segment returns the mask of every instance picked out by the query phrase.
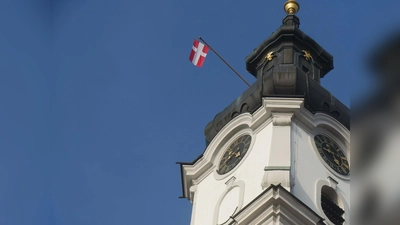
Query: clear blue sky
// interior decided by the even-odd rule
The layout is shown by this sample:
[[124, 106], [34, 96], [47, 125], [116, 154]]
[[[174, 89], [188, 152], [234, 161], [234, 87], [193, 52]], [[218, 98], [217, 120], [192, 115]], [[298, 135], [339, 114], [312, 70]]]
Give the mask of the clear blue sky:
[[[266, 38], [279, 27], [285, 14], [282, 8], [285, 1], [267, 0], [238, 1], [216, 0], [193, 1], [187, 0], [150, 0], [146, 1], [126, 0], [1, 0], [0, 8], [0, 224], [9, 225], [88, 225], [159, 224], [188, 225], [191, 217], [191, 205], [189, 201], [177, 198], [181, 195], [180, 171], [176, 161], [192, 161], [205, 150], [203, 130], [206, 124], [248, 87], [210, 51], [202, 69], [192, 66], [188, 58], [194, 38], [201, 36], [207, 41], [251, 83], [255, 79], [245, 71], [244, 58]], [[398, 25], [398, 1], [375, 1], [362, 7], [360, 1], [342, 0], [332, 1], [300, 0], [301, 8], [298, 14], [301, 20], [300, 28], [333, 55], [335, 68], [323, 79], [322, 84], [346, 105], [350, 107], [350, 96], [368, 92], [369, 83], [363, 59], [373, 45], [387, 32]]]

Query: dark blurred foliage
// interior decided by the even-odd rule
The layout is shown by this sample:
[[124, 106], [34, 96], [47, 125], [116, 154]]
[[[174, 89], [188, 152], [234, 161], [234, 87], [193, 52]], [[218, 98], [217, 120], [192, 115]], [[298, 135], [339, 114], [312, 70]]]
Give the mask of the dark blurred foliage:
[[400, 140], [400, 30], [395, 30], [383, 38], [378, 44], [371, 46], [371, 50], [366, 64], [373, 73], [375, 82], [375, 89], [361, 99], [356, 102], [352, 102], [352, 135], [351, 139], [352, 155], [352, 179], [351, 188], [352, 198], [351, 200], [353, 224], [373, 225], [376, 224], [398, 224], [400, 212], [398, 207], [400, 204]]

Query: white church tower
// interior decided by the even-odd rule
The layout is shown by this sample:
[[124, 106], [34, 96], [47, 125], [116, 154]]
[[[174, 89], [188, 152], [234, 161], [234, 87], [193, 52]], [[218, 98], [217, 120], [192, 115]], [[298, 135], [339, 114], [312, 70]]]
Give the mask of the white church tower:
[[207, 147], [203, 154], [191, 163], [180, 163], [181, 169], [183, 196], [192, 202], [193, 206], [190, 225], [258, 225], [281, 224], [288, 225], [335, 224], [350, 225], [350, 110], [320, 85], [320, 81], [333, 67], [333, 57], [312, 39], [299, 29], [299, 18], [295, 15], [299, 9], [299, 4], [293, 0], [288, 0], [284, 6], [286, 15], [281, 26], [246, 58], [246, 69], [258, 79], [241, 95], [213, 119], [205, 128]]

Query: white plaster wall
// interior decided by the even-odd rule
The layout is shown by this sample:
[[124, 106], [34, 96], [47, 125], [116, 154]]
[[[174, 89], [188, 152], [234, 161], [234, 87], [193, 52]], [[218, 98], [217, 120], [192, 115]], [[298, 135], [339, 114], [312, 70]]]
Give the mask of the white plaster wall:
[[[214, 171], [198, 184], [193, 205], [192, 221], [191, 225], [204, 225], [213, 224], [215, 212], [220, 212], [225, 215], [230, 215], [233, 213], [229, 207], [229, 212], [223, 210], [226, 208], [217, 208], [218, 201], [226, 191], [228, 187], [226, 182], [233, 177], [236, 178], [234, 182], [244, 181], [244, 195], [242, 201], [242, 208], [256, 197], [263, 191], [261, 185], [264, 172], [264, 168], [267, 164], [269, 159], [269, 153], [271, 144], [272, 126], [272, 122], [257, 134], [253, 134], [254, 146], [246, 153], [248, 154], [233, 172], [226, 177], [220, 180], [217, 180], [214, 175], [215, 167]], [[224, 200], [230, 202], [239, 202], [239, 200], [228, 198], [239, 198], [239, 196], [228, 194]], [[223, 151], [226, 149], [219, 149], [219, 151]]]
[[[313, 143], [313, 134], [307, 132], [295, 123], [292, 123], [292, 164], [291, 171], [293, 178], [292, 194], [293, 194], [317, 213], [322, 217], [325, 217], [318, 207], [321, 201], [317, 201], [317, 194], [321, 193], [317, 188], [317, 182], [320, 180], [328, 182], [330, 181], [326, 178], [329, 176], [338, 181], [336, 190], [346, 202], [347, 212], [350, 208], [350, 181], [341, 179], [328, 170], [324, 165], [319, 158], [320, 157]], [[350, 220], [348, 216], [345, 216], [346, 221]]]
[[[219, 214], [226, 216], [232, 215], [234, 207], [225, 207], [219, 208], [218, 206], [227, 202], [239, 202], [239, 210], [244, 207], [263, 191], [262, 186], [263, 178], [265, 173], [264, 168], [273, 162], [270, 162], [271, 146], [275, 146], [275, 149], [282, 149], [279, 140], [275, 136], [273, 141], [273, 129], [277, 130], [278, 127], [273, 127], [273, 122], [268, 122], [270, 123], [258, 131], [258, 133], [252, 133], [252, 146], [241, 163], [223, 178], [215, 172], [219, 159], [214, 157], [220, 157], [225, 149], [218, 143], [210, 144], [210, 148], [206, 150], [207, 156], [213, 156], [209, 159], [214, 164], [212, 170], [205, 171], [205, 177], [196, 182], [191, 225], [215, 225], [219, 222], [224, 221], [229, 218], [218, 218]], [[336, 190], [345, 203], [344, 210], [349, 213], [350, 205], [350, 181], [341, 179], [327, 169], [321, 159], [313, 142], [313, 132], [308, 129], [303, 129], [303, 125], [299, 125], [292, 121], [290, 127], [290, 131], [284, 134], [290, 135], [290, 139], [287, 137], [280, 137], [290, 141], [291, 185], [291, 192], [305, 204], [322, 217], [325, 218], [320, 206], [320, 202], [319, 198], [321, 185], [329, 185], [329, 176], [333, 178], [338, 182]], [[252, 132], [248, 126], [242, 126], [238, 122], [236, 126], [230, 127], [231, 131], [226, 130], [221, 131], [225, 137], [233, 137], [232, 134], [240, 132]], [[235, 124], [240, 118], [247, 123], [248, 116], [244, 115], [230, 122]], [[231, 188], [239, 188], [233, 194], [228, 192]], [[350, 218], [348, 214], [345, 217], [346, 221], [345, 225], [349, 224]], [[239, 129], [238, 126], [243, 127], [244, 131]], [[340, 131], [336, 131], [336, 135], [340, 135]], [[220, 149], [211, 149], [212, 145], [213, 146]], [[311, 114], [308, 119], [313, 120]], [[348, 147], [348, 142], [343, 144]], [[347, 132], [344, 136], [350, 136]], [[331, 123], [334, 120], [328, 119]], [[280, 154], [278, 151], [273, 154]], [[284, 146], [288, 145], [285, 141]], [[229, 142], [232, 140], [224, 140]], [[271, 142], [274, 141], [275, 145]]]

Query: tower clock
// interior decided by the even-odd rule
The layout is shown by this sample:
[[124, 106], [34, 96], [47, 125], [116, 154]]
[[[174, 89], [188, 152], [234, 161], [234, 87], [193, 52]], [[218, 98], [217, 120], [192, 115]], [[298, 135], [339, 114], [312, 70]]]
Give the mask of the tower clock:
[[221, 175], [225, 174], [229, 172], [238, 165], [241, 160], [243, 159], [249, 148], [251, 143], [251, 136], [249, 135], [242, 135], [234, 140], [230, 146], [225, 150], [225, 152], [220, 160], [219, 165], [217, 171], [217, 173]]
[[323, 134], [317, 134], [319, 135], [315, 135], [314, 140], [316, 146], [321, 157], [327, 165], [337, 173], [344, 176], [348, 176], [350, 173], [350, 169], [348, 160], [342, 149], [340, 148], [338, 143], [336, 141], [329, 137]]

